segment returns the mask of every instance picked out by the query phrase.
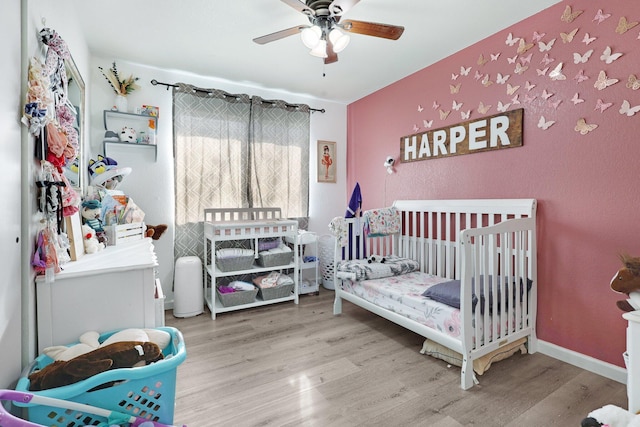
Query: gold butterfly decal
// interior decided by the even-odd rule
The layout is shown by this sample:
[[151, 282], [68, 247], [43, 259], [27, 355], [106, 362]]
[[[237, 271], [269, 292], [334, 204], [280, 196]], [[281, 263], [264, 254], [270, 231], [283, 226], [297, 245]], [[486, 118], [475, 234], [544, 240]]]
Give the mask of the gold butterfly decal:
[[532, 43], [526, 43], [525, 39], [523, 38], [521, 38], [519, 42], [519, 47], [518, 45], [517, 52], [518, 54], [522, 54], [526, 52], [534, 46], [534, 44]]
[[640, 89], [640, 82], [634, 74], [631, 74], [628, 78], [628, 80], [626, 84], [626, 87], [633, 90], [637, 90]]
[[618, 79], [609, 79], [606, 74], [604, 70], [601, 70], [598, 76], [598, 78], [594, 84], [594, 87], [599, 90], [603, 90], [619, 81]]
[[626, 32], [639, 24], [639, 22], [628, 22], [626, 18], [625, 16], [621, 17], [615, 31], [618, 34], [622, 34], [626, 33]]
[[555, 81], [560, 80], [566, 80], [566, 77], [562, 72], [563, 63], [561, 62], [551, 71], [548, 74], [551, 79]]
[[575, 28], [575, 29], [568, 33], [561, 32], [560, 35], [562, 39], [563, 43], [571, 43], [573, 40], [579, 29], [580, 28]]
[[561, 21], [569, 23], [573, 22], [575, 19], [583, 13], [583, 10], [578, 10], [574, 12], [572, 10], [571, 6], [567, 5], [561, 17]]
[[450, 92], [451, 94], [455, 94], [458, 93], [461, 86], [461, 83], [460, 83], [456, 85], [450, 85]]
[[478, 112], [482, 114], [486, 114], [489, 110], [491, 107], [491, 105], [484, 105], [483, 102], [481, 102], [479, 103]]
[[447, 111], [439, 110], [440, 119], [443, 120], [445, 120], [448, 116], [450, 114], [450, 110]]
[[547, 121], [544, 116], [541, 116], [537, 125], [537, 127], [543, 130], [547, 130], [550, 127], [555, 123], [555, 121], [549, 120]]
[[511, 84], [507, 83], [507, 94], [509, 95], [513, 95], [520, 87], [520, 85], [512, 86]]
[[482, 80], [481, 82], [485, 88], [486, 87], [487, 87], [493, 84], [494, 83], [490, 80], [489, 79], [489, 74], [486, 74]]
[[487, 64], [485, 63], [489, 61], [486, 59], [485, 59], [483, 54], [480, 54], [480, 55], [477, 61], [477, 64], [483, 66], [481, 65]]
[[582, 135], [585, 135], [590, 132], [597, 128], [599, 126], [596, 124], [587, 124], [585, 119], [583, 118], [582, 118], [578, 120], [574, 130], [578, 132]]
[[514, 71], [516, 74], [520, 75], [526, 71], [529, 67], [530, 66], [526, 66], [519, 64], [521, 63], [517, 63], [515, 68]]

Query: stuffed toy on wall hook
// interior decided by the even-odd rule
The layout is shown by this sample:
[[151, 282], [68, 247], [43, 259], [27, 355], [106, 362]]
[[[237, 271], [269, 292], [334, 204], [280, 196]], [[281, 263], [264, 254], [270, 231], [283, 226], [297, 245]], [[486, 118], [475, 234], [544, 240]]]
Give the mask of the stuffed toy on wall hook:
[[613, 291], [627, 295], [629, 298], [626, 300], [621, 300], [616, 302], [617, 307], [626, 312], [635, 311], [640, 309], [640, 257], [632, 257], [626, 254], [621, 254], [620, 259], [624, 266], [614, 276], [611, 280], [610, 286]]

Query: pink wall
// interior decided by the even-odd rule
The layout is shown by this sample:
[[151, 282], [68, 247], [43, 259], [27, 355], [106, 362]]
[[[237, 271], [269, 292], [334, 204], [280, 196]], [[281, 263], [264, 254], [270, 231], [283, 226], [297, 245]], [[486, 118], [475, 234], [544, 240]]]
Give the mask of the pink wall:
[[[623, 0], [600, 2], [574, 0], [562, 2], [350, 105], [348, 109], [348, 193], [357, 180], [361, 184], [365, 209], [389, 205], [396, 199], [501, 198], [533, 197], [539, 200], [538, 221], [539, 290], [538, 337], [546, 341], [622, 367], [626, 324], [614, 302], [622, 297], [609, 289], [609, 281], [620, 265], [618, 254], [623, 251], [640, 257], [640, 139], [640, 113], [628, 116], [619, 112], [624, 99], [633, 107], [640, 105], [640, 91], [626, 86], [631, 73], [640, 78], [640, 25], [621, 34], [615, 32], [622, 16], [629, 22], [640, 21], [640, 3]], [[507, 109], [524, 108], [523, 147], [408, 163], [397, 162], [396, 174], [388, 175], [383, 165], [387, 155], [399, 157], [401, 137], [427, 130], [426, 125], [432, 120], [431, 130], [465, 121], [460, 114], [471, 109], [470, 120], [498, 113], [498, 103], [511, 104]], [[510, 47], [506, 42], [510, 33], [532, 43], [537, 35], [543, 36], [528, 51], [518, 54], [519, 42]], [[619, 82], [600, 91], [594, 87], [601, 70]], [[580, 118], [599, 127], [584, 135], [574, 130]], [[567, 6], [584, 12], [569, 23], [561, 18]], [[622, 56], [608, 64], [600, 58], [607, 46]], [[561, 61], [564, 80], [553, 80], [548, 75]], [[546, 130], [537, 127], [541, 116], [555, 123]], [[601, 22], [596, 19], [600, 7], [611, 16]], [[485, 86], [475, 74], [488, 75], [493, 84]], [[511, 76], [503, 85], [496, 81], [498, 73]], [[481, 103], [492, 106], [485, 115], [477, 111]], [[583, 63], [577, 58], [592, 49], [592, 55]], [[520, 88], [511, 95], [507, 94], [507, 83]], [[599, 100], [613, 105], [605, 109], [596, 107]], [[472, 67], [467, 77], [460, 74], [461, 67]], [[452, 94], [449, 87], [461, 84], [458, 94]], [[451, 111], [446, 119], [441, 120], [439, 110]], [[572, 42], [562, 40], [576, 28]], [[576, 77], [581, 71], [589, 79], [579, 82]], [[454, 101], [463, 104], [459, 111], [451, 109]], [[488, 60], [484, 65], [477, 64], [481, 55]], [[577, 92], [581, 104], [570, 101]], [[424, 50], [428, 48], [435, 40], [425, 40]], [[554, 43], [548, 51], [541, 52], [553, 39]], [[545, 53], [551, 58], [546, 71]], [[516, 72], [517, 64], [528, 69]]]

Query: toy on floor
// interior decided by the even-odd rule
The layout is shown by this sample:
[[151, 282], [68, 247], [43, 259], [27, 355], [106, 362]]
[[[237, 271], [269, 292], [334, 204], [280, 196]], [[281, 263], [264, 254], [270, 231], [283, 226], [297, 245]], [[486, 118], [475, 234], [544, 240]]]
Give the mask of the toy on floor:
[[606, 405], [601, 408], [595, 410], [589, 413], [587, 417], [581, 421], [581, 427], [640, 427], [640, 416], [632, 413], [622, 408], [612, 405]]
[[162, 353], [157, 344], [151, 342], [133, 341], [123, 341], [110, 344], [78, 356], [68, 361], [56, 361], [29, 375], [30, 391], [39, 391], [73, 384], [108, 370], [133, 367], [141, 363], [145, 365], [163, 359]]
[[640, 309], [640, 257], [632, 257], [623, 253], [620, 258], [624, 266], [615, 274], [610, 283], [610, 286], [613, 291], [627, 295], [629, 298], [626, 300], [621, 300], [616, 302], [617, 307], [626, 312], [634, 311]]

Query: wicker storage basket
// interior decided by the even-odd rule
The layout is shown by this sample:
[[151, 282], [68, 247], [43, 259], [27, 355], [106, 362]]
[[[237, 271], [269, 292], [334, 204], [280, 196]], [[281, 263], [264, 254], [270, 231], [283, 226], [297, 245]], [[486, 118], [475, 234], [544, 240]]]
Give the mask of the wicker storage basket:
[[[168, 332], [171, 336], [171, 341], [163, 351], [164, 359], [142, 367], [114, 369], [102, 372], [79, 382], [68, 385], [40, 391], [30, 391], [34, 394], [102, 408], [166, 424], [173, 425], [176, 389], [176, 377], [177, 367], [186, 359], [186, 350], [183, 337], [179, 330], [169, 327], [155, 328]], [[28, 420], [39, 425], [49, 426], [53, 425], [60, 426], [96, 425], [109, 421], [104, 417], [77, 410], [67, 410], [45, 405], [28, 405], [26, 411]], [[53, 363], [52, 359], [42, 353], [25, 370], [16, 387], [18, 391], [29, 392], [30, 382], [28, 376], [33, 372]], [[117, 331], [100, 335], [99, 341], [102, 342]]]
[[258, 264], [263, 267], [272, 267], [286, 265], [290, 264], [292, 260], [293, 256], [293, 252], [292, 251], [288, 252], [273, 253], [263, 252], [259, 253], [258, 258]]
[[290, 296], [293, 291], [294, 285], [293, 283], [289, 284], [278, 285], [274, 287], [266, 288], [259, 288], [259, 296], [263, 301], [286, 297]]
[[[254, 262], [254, 254], [252, 250], [244, 249], [230, 249], [228, 251], [237, 252], [237, 255], [229, 256], [221, 256], [217, 253], [216, 260], [216, 266], [223, 272], [238, 271], [251, 269]], [[217, 251], [221, 253], [224, 249]]]
[[258, 293], [258, 289], [256, 287], [254, 290], [246, 291], [238, 291], [230, 293], [222, 293], [221, 294], [217, 287], [216, 290], [217, 296], [223, 306], [227, 307], [240, 305], [247, 304], [254, 302]]

